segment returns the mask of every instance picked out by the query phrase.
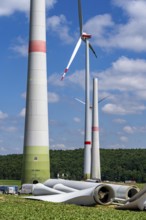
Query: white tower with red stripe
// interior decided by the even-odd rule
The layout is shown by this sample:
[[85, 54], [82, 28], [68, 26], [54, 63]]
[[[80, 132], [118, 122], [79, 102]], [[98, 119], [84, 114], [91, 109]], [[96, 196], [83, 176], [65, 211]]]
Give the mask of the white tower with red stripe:
[[24, 141], [23, 164], [22, 179], [22, 183], [42, 182], [50, 177], [49, 152], [48, 115], [48, 109], [47, 86], [47, 78], [46, 55], [46, 14], [45, 12], [46, 8], [46, 4], [45, 0], [30, 0], [30, 26], [29, 45], [28, 68], [27, 94], [26, 103], [25, 129]]
[[85, 77], [85, 101], [86, 99], [85, 108], [85, 129], [84, 146], [84, 179], [90, 179], [91, 171], [91, 120], [90, 97], [90, 72], [89, 67], [90, 69], [89, 62], [89, 37], [90, 39], [91, 35], [85, 35], [84, 33], [84, 38], [86, 45], [86, 59], [85, 63], [86, 65], [85, 72], [86, 70]]
[[96, 179], [101, 180], [100, 162], [100, 158], [99, 141], [99, 125], [98, 108], [98, 80], [99, 79], [95, 78], [93, 80], [93, 98], [92, 115], [92, 140], [91, 157], [91, 179]]

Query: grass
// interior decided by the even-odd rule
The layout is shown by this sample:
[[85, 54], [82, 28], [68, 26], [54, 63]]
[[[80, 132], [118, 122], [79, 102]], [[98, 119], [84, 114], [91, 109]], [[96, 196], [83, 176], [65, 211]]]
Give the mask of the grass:
[[21, 184], [21, 181], [19, 180], [0, 180], [0, 185], [18, 185], [20, 188]]
[[52, 203], [40, 201], [28, 200], [21, 197], [20, 196], [0, 195], [0, 220], [18, 220], [16, 219], [23, 220], [77, 220], [86, 220], [84, 219], [92, 220], [96, 219], [97, 220], [146, 220], [146, 213], [143, 211], [127, 211], [117, 210], [112, 206], [102, 206], [98, 205], [94, 207], [86, 207], [73, 205]]

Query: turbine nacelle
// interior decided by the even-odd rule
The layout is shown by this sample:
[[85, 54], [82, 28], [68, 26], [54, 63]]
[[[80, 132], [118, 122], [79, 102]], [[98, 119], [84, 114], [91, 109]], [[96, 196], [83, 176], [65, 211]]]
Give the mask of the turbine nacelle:
[[93, 36], [91, 35], [86, 33], [82, 33], [81, 37], [83, 41], [84, 40], [89, 39]]

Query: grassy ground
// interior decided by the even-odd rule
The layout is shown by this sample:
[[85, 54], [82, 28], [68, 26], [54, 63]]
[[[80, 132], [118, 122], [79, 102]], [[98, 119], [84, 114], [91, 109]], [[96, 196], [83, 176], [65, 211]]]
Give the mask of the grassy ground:
[[19, 180], [0, 180], [0, 185], [18, 185], [20, 188], [21, 184], [21, 181]]
[[0, 220], [35, 220], [86, 220], [84, 219], [93, 220], [146, 220], [146, 213], [143, 211], [127, 211], [117, 210], [112, 206], [102, 206], [98, 205], [95, 207], [86, 207], [73, 205], [61, 204], [52, 203], [39, 201], [29, 200], [27, 200], [19, 196], [5, 195], [0, 195]]

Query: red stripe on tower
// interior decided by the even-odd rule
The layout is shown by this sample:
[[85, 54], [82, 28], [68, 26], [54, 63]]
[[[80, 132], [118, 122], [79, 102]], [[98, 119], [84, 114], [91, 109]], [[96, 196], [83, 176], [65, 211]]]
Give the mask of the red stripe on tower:
[[91, 145], [91, 142], [89, 141], [85, 141], [84, 144], [87, 145]]
[[46, 42], [45, 41], [37, 40], [32, 40], [34, 41], [30, 41], [29, 46], [29, 52], [41, 52], [46, 53]]
[[92, 127], [92, 131], [95, 131], [93, 132], [98, 131], [99, 131], [99, 128], [97, 127]]

